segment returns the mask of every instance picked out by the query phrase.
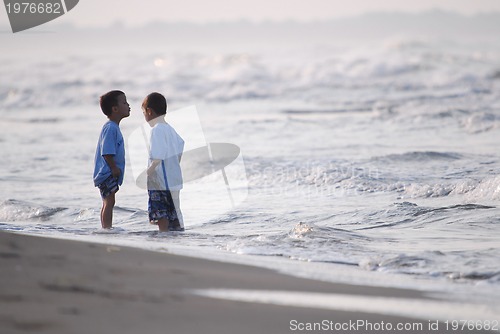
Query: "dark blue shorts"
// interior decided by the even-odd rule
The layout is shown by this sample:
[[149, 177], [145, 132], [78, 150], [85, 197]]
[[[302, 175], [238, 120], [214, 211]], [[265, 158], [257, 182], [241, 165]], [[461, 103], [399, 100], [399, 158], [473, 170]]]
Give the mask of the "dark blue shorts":
[[116, 193], [119, 189], [118, 183], [117, 179], [112, 176], [110, 176], [104, 181], [100, 184], [98, 186], [99, 189], [101, 194], [102, 199], [104, 199], [113, 193]]
[[170, 191], [154, 190], [149, 190], [148, 193], [149, 197], [148, 206], [149, 220], [152, 222], [160, 220], [158, 219], [166, 218], [170, 221], [174, 221], [178, 219], [173, 200]]

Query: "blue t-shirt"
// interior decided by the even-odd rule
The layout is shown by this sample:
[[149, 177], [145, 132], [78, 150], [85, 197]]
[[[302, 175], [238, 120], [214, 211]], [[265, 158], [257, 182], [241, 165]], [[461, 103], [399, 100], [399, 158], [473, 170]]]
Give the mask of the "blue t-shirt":
[[121, 185], [123, 180], [125, 165], [125, 152], [123, 136], [118, 125], [115, 122], [109, 121], [103, 126], [96, 149], [95, 160], [95, 165], [93, 177], [95, 186], [97, 186], [106, 180], [110, 176], [112, 175], [110, 168], [103, 156], [106, 155], [114, 155], [114, 160], [117, 166], [122, 171], [118, 180], [118, 184]]

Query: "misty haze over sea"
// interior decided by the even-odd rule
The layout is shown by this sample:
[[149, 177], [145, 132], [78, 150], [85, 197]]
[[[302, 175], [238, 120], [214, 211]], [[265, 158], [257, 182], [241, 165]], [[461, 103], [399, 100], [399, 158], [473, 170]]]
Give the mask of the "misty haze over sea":
[[[295, 45], [303, 46], [368, 43], [390, 37], [404, 38], [409, 37], [449, 41], [458, 40], [462, 42], [486, 45], [497, 40], [500, 29], [500, 13], [486, 13], [469, 16], [437, 10], [415, 14], [403, 13], [370, 13], [356, 17], [308, 22], [287, 21], [277, 22], [265, 21], [261, 22], [237, 21], [207, 23], [203, 24], [180, 22], [175, 23], [161, 22], [152, 22], [143, 26], [129, 27], [120, 22], [101, 27], [79, 28], [69, 24], [60, 24], [56, 22], [14, 35], [2, 34], [3, 44], [9, 47], [4, 51], [8, 54], [20, 51], [31, 51], [31, 45], [26, 45], [27, 41], [42, 38], [48, 52], [70, 50], [74, 53], [89, 51], [97, 46], [104, 50], [111, 49], [137, 50], [139, 48], [156, 49], [169, 48], [173, 46], [191, 49], [217, 47], [226, 49], [268, 45], [274, 47]], [[7, 31], [8, 27], [1, 29]]]

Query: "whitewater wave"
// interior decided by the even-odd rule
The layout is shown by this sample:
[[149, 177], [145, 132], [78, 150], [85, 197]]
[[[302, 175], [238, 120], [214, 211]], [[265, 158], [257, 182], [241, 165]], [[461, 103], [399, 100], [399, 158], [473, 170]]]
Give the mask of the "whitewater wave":
[[439, 161], [449, 161], [458, 160], [464, 157], [461, 154], [453, 152], [443, 152], [427, 151], [421, 152], [415, 151], [417, 152], [408, 152], [400, 154], [391, 154], [381, 157], [374, 157], [373, 160], [376, 161], [399, 162], [410, 162], [408, 163], [422, 162], [438, 160]]
[[[383, 92], [392, 91], [394, 101], [401, 102], [408, 98], [420, 100], [441, 99], [447, 96], [453, 98], [469, 95], [495, 94], [496, 66], [495, 57], [479, 57], [465, 53], [456, 53], [440, 50], [432, 43], [406, 41], [398, 46], [384, 44], [367, 49], [354, 49], [343, 52], [327, 50], [314, 50], [306, 55], [290, 52], [285, 56], [243, 53], [223, 54], [195, 53], [113, 57], [113, 67], [105, 56], [100, 59], [79, 57], [54, 58], [49, 61], [36, 59], [23, 61], [23, 66], [0, 66], [0, 75], [3, 79], [0, 89], [0, 108], [61, 107], [94, 103], [107, 87], [118, 87], [127, 92], [131, 100], [141, 100], [145, 91], [161, 87], [177, 100], [182, 101], [202, 100], [222, 102], [241, 99], [268, 99], [273, 98], [310, 100], [325, 103], [342, 100], [342, 92], [359, 93], [355, 100], [361, 101], [361, 106], [344, 105], [337, 108], [323, 108], [323, 110], [370, 110], [374, 102], [373, 97]], [[124, 72], [122, 68], [133, 69]]]
[[[372, 158], [366, 161], [355, 162], [343, 161], [328, 161], [312, 160], [299, 164], [295, 161], [256, 159], [247, 159], [246, 164], [249, 184], [254, 192], [268, 192], [286, 195], [296, 195], [305, 196], [316, 193], [322, 195], [338, 197], [364, 194], [369, 193], [394, 193], [398, 199], [425, 198], [437, 198], [451, 196], [456, 196], [465, 202], [490, 202], [500, 199], [500, 176], [488, 174], [481, 177], [469, 178], [468, 161], [476, 158], [453, 152], [429, 152], [410, 152], [399, 154], [393, 154]], [[446, 170], [447, 164], [456, 164], [460, 163], [456, 169]], [[485, 161], [485, 167], [491, 162]]]
[[4, 201], [0, 205], [0, 221], [10, 222], [32, 220], [49, 220], [56, 214], [67, 209], [63, 207], [55, 207], [53, 208], [28, 202], [12, 199]]

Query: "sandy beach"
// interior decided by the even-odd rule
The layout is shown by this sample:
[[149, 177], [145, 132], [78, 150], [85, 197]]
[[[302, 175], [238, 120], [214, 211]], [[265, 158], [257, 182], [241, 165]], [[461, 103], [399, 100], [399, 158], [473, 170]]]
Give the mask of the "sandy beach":
[[[360, 320], [376, 323], [423, 323], [423, 330], [404, 330], [395, 332], [414, 333], [427, 333], [428, 321], [418, 320], [375, 314], [261, 304], [215, 299], [192, 295], [190, 291], [202, 289], [238, 289], [295, 291], [403, 298], [425, 298], [420, 292], [408, 290], [335, 284], [286, 276], [267, 269], [238, 265], [122, 247], [11, 234], [2, 232], [0, 236], [1, 285], [0, 300], [0, 327], [3, 333], [251, 333], [277, 333], [306, 332], [307, 324], [329, 321], [333, 323], [347, 323]], [[337, 330], [333, 327], [322, 331], [339, 333], [372, 332], [368, 331]]]

